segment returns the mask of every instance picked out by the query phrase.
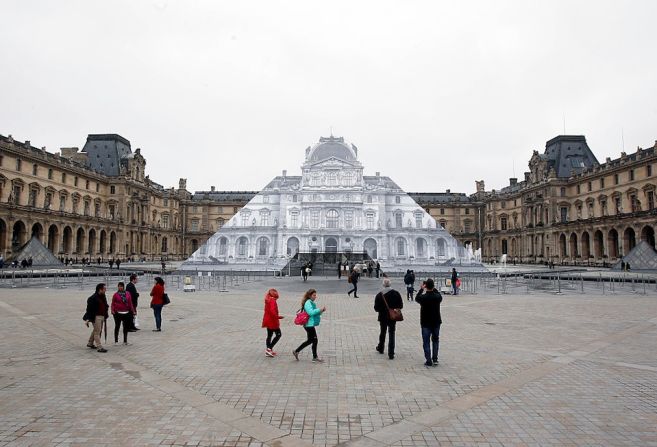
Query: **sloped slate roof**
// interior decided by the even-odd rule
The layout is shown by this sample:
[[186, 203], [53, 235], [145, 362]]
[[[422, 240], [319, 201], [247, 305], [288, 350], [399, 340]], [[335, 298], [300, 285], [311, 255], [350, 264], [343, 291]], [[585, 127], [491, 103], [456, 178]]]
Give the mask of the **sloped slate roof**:
[[584, 136], [574, 135], [561, 135], [546, 142], [546, 151], [541, 157], [547, 159], [550, 167], [555, 169], [558, 178], [567, 178], [599, 165], [599, 162], [589, 147]]
[[612, 268], [614, 270], [621, 270], [621, 262], [629, 263], [630, 271], [639, 270], [653, 270], [657, 271], [657, 251], [645, 241], [641, 241], [625, 256], [624, 256], [622, 261], [617, 262]]
[[32, 266], [44, 266], [53, 267], [64, 266], [53, 254], [49, 249], [40, 242], [34, 235], [27, 243], [20, 248], [13, 258], [19, 261], [26, 259], [32, 258]]

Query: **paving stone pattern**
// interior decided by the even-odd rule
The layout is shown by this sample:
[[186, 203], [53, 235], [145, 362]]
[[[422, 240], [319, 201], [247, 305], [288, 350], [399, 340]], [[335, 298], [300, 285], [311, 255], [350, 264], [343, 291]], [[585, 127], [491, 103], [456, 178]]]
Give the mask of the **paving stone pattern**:
[[[361, 299], [348, 298], [346, 280], [312, 278], [305, 284], [298, 279], [274, 279], [243, 284], [227, 292], [171, 293], [173, 303], [163, 310], [163, 332], [154, 334], [152, 312], [146, 307], [149, 285], [140, 283], [142, 331], [128, 335], [131, 346], [113, 344], [113, 320], [108, 321], [108, 355], [84, 347], [90, 330], [81, 321], [87, 294], [77, 289], [0, 289], [0, 445], [210, 445], [333, 446], [342, 443], [356, 445], [657, 445], [657, 295], [532, 294], [444, 296], [439, 367], [423, 367], [418, 304], [405, 301], [405, 321], [398, 324], [396, 357], [393, 361], [375, 351], [379, 327], [372, 306], [379, 281], [365, 278], [359, 285]], [[305, 339], [305, 331], [291, 322], [306, 288], [318, 289], [318, 305], [329, 307], [318, 330], [320, 355], [326, 363], [314, 364], [308, 347], [296, 362], [290, 352]], [[278, 358], [264, 357], [265, 330], [261, 328], [263, 296], [268, 286], [279, 289], [283, 338], [276, 348]]]

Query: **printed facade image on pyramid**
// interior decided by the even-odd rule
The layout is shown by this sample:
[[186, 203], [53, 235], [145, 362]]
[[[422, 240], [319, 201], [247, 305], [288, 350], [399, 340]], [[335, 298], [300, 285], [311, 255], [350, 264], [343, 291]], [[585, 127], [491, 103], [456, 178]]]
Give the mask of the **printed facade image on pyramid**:
[[282, 269], [291, 259], [320, 258], [327, 263], [371, 258], [379, 261], [384, 270], [390, 271], [424, 265], [428, 267], [457, 265], [466, 266], [479, 266], [470, 248], [465, 248], [444, 229], [391, 179], [383, 176], [363, 176], [363, 166], [358, 160], [358, 149], [341, 138], [331, 136], [306, 149], [301, 176], [278, 176], [250, 201], [184, 263], [181, 269], [245, 269], [249, 270]]

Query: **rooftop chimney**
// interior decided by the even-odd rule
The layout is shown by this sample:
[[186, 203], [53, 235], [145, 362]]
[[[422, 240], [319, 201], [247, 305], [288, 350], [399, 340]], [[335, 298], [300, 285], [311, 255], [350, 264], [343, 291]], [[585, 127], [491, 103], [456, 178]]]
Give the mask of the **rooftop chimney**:
[[287, 176], [287, 170], [283, 170], [282, 172], [282, 176], [285, 177]]
[[450, 189], [446, 189], [446, 193], [449, 194], [451, 193], [451, 190]]
[[524, 178], [526, 182], [529, 182], [530, 176], [530, 172], [525, 172], [524, 174]]
[[378, 172], [375, 173], [376, 177], [380, 177], [380, 172], [376, 171]]
[[482, 179], [481, 181], [475, 181], [476, 187], [476, 192], [484, 192], [485, 190], [485, 183]]
[[510, 186], [515, 186], [517, 183], [517, 178], [511, 178], [509, 179], [510, 183]]
[[215, 192], [215, 186], [211, 186], [211, 192]]

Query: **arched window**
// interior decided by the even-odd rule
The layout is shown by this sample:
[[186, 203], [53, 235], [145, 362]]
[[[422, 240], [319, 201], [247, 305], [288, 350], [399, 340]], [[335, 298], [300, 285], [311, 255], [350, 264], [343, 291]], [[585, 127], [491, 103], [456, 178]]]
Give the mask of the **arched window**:
[[446, 243], [444, 239], [440, 238], [436, 240], [436, 252], [437, 256], [445, 256], [446, 252]]
[[328, 211], [327, 210], [326, 219], [327, 228], [338, 228], [339, 216], [339, 214], [337, 210], [332, 209]]

